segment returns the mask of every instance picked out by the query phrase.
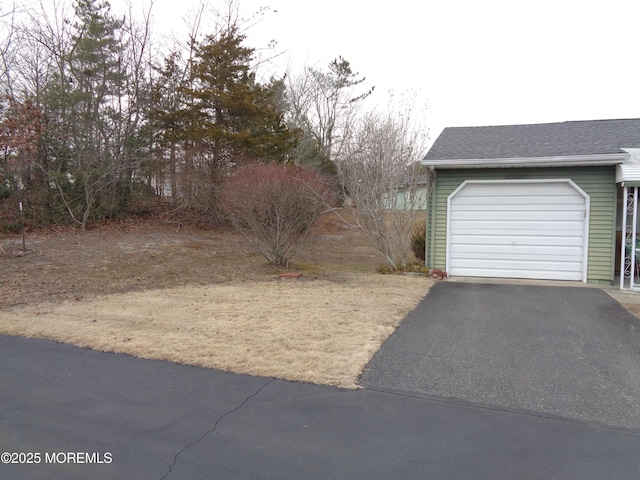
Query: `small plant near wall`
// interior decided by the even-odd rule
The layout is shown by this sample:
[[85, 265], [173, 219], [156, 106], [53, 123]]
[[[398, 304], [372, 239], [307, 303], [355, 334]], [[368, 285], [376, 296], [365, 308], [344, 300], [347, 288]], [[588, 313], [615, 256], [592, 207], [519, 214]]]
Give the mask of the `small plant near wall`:
[[423, 262], [425, 261], [426, 231], [426, 227], [424, 223], [416, 225], [414, 229], [410, 240], [411, 246], [412, 251], [417, 259]]
[[376, 267], [376, 272], [381, 274], [402, 273], [415, 273], [419, 274], [428, 275], [430, 271], [430, 269], [426, 267], [423, 262], [417, 261], [418, 262], [408, 263], [404, 266], [399, 264], [394, 269], [385, 263], [381, 264]]

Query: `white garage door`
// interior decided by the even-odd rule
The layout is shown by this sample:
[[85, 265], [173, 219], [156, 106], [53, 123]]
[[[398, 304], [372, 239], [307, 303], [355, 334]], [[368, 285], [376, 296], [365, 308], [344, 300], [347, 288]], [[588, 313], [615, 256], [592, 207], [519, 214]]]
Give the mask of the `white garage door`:
[[589, 196], [570, 179], [538, 181], [519, 180], [489, 181], [467, 181], [449, 196], [447, 210], [447, 269], [450, 275], [513, 278], [569, 280], [586, 281], [589, 205]]

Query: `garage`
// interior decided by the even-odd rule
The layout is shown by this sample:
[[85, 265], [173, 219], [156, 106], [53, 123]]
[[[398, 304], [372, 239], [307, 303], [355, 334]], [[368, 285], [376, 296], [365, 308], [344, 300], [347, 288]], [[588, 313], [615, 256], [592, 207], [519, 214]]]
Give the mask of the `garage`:
[[548, 179], [544, 180], [466, 180], [447, 197], [446, 269], [453, 276], [466, 276], [587, 281], [590, 196], [570, 179]]
[[[576, 281], [599, 285], [612, 285], [615, 279], [624, 288], [635, 288], [633, 266], [640, 266], [640, 243], [637, 232], [640, 225], [640, 205], [631, 191], [640, 185], [640, 147], [640, 119], [613, 119], [534, 124], [459, 127], [447, 127], [439, 135], [420, 163], [429, 171], [428, 199], [425, 214], [425, 265], [450, 276], [465, 276], [562, 280]], [[624, 208], [622, 195], [633, 198]], [[616, 279], [617, 267], [622, 273], [620, 279]], [[636, 242], [637, 251], [629, 247]]]

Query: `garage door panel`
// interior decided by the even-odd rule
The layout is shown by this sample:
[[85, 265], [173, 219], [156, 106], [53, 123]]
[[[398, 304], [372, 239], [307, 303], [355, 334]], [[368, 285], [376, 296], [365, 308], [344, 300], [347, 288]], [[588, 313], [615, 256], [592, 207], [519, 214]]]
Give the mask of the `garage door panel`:
[[[489, 181], [468, 181], [465, 187], [466, 196], [479, 195], [494, 195], [499, 194], [513, 196], [522, 196], [526, 195], [533, 196], [546, 196], [550, 194], [573, 196], [576, 192], [575, 188], [563, 179], [559, 181], [547, 181], [543, 180], [539, 181], [534, 180], [530, 181], [525, 180]], [[542, 190], [539, 187], [544, 184], [546, 189]]]
[[567, 180], [557, 181], [524, 181], [468, 182], [450, 197], [448, 208], [448, 267], [451, 275], [492, 276], [519, 278], [541, 278], [575, 280], [583, 280], [585, 263], [588, 198], [576, 185]]
[[[506, 199], [501, 202], [492, 204], [488, 203], [474, 202], [470, 204], [456, 204], [456, 212], [481, 212], [486, 211], [488, 207], [490, 207], [503, 212], [516, 212], [539, 211], [542, 204], [525, 204], [513, 203], [508, 199]], [[547, 203], [543, 205], [550, 210], [561, 211], [577, 211], [577, 209], [583, 206], [583, 203], [568, 204], [556, 203]]]
[[451, 243], [457, 245], [495, 245], [499, 247], [513, 244], [514, 241], [517, 244], [526, 244], [556, 246], [583, 246], [582, 239], [574, 237], [557, 235], [550, 235], [546, 236], [540, 235], [533, 235], [521, 236], [515, 235], [509, 236], [487, 235], [471, 237], [464, 235], [452, 235], [451, 239]]
[[487, 233], [481, 233], [474, 235], [468, 232], [471, 230], [481, 230], [488, 233], [500, 233], [506, 236], [514, 234], [522, 236], [534, 236], [541, 235], [552, 236], [557, 235], [564, 236], [575, 231], [582, 223], [577, 221], [548, 222], [529, 222], [523, 221], [519, 222], [497, 221], [492, 222], [488, 221], [483, 222], [465, 221], [461, 221], [451, 226], [451, 235], [465, 234], [476, 236], [481, 236]]
[[548, 259], [552, 259], [562, 260], [568, 257], [574, 257], [580, 260], [584, 253], [582, 246], [567, 246], [563, 247], [532, 245], [471, 245], [466, 244], [462, 245], [456, 245], [456, 249], [460, 257], [471, 258], [504, 258], [505, 253], [515, 258], [528, 258], [532, 255], [536, 255]]
[[522, 270], [519, 276], [514, 276], [512, 269], [485, 269], [482, 274], [479, 274], [477, 269], [468, 269], [460, 267], [456, 269], [455, 275], [472, 277], [505, 278], [522, 278], [538, 280], [557, 280], [580, 281], [582, 280], [582, 274], [577, 272], [560, 272], [557, 274], [548, 271], [531, 269], [529, 270]]
[[[574, 265], [578, 265], [582, 262], [580, 256], [571, 255], [567, 257], [559, 254], [539, 255], [535, 261], [530, 261], [531, 254], [517, 253], [512, 253], [508, 264], [514, 268], [518, 265], [537, 263], [553, 264], [559, 262], [563, 264], [573, 263]], [[456, 257], [456, 261], [451, 264], [454, 266], [477, 266], [481, 268], [490, 268], [496, 264], [500, 264], [504, 262], [504, 254], [496, 253], [469, 253]], [[568, 258], [572, 258], [575, 262], [570, 262]]]
[[[535, 209], [540, 205], [544, 205], [565, 207], [573, 205], [581, 206], [584, 205], [584, 199], [573, 196], [559, 196], [555, 195], [545, 196], [507, 196], [501, 195], [499, 196], [473, 196], [455, 199], [455, 204], [465, 209], [481, 209], [485, 206], [500, 206], [504, 208], [528, 208]], [[508, 199], [508, 204], [503, 203], [505, 199]]]
[[480, 259], [473, 259], [461, 258], [456, 260], [455, 264], [452, 262], [452, 267], [472, 268], [484, 271], [495, 269], [501, 269], [505, 270], [509, 269], [513, 272], [514, 269], [523, 271], [530, 270], [566, 272], [569, 271], [576, 271], [581, 266], [580, 262], [564, 262], [560, 263], [552, 261], [534, 260], [493, 260], [490, 262]]
[[457, 220], [484, 221], [494, 221], [525, 222], [540, 221], [545, 222], [554, 221], [552, 222], [571, 221], [576, 220], [581, 222], [584, 215], [584, 211], [566, 210], [553, 210], [553, 220], [549, 219], [550, 211], [540, 211], [539, 209], [530, 211], [514, 210], [497, 210], [489, 212], [485, 210], [473, 211], [463, 211], [457, 210], [452, 213], [452, 220], [457, 221]]

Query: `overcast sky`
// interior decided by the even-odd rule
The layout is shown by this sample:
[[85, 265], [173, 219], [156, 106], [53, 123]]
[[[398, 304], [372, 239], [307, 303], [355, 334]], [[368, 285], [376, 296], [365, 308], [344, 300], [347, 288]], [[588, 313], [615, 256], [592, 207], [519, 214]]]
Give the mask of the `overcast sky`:
[[[445, 126], [490, 125], [640, 117], [640, 40], [637, 24], [640, 14], [640, 0], [481, 0], [398, 0], [377, 3], [361, 0], [325, 0], [314, 2], [295, 0], [239, 0], [245, 13], [267, 6], [275, 11], [264, 15], [262, 21], [249, 32], [248, 44], [259, 48], [272, 39], [278, 42], [282, 63], [325, 65], [340, 54], [376, 88], [374, 101], [385, 104], [388, 91], [412, 92], [419, 104], [428, 103], [429, 109], [425, 115], [434, 139]], [[154, 0], [154, 10], [158, 23], [177, 27], [190, 5], [195, 6], [200, 0]]]

